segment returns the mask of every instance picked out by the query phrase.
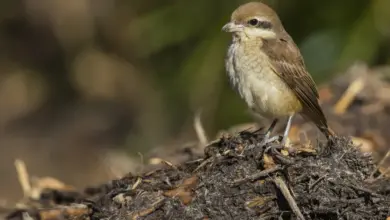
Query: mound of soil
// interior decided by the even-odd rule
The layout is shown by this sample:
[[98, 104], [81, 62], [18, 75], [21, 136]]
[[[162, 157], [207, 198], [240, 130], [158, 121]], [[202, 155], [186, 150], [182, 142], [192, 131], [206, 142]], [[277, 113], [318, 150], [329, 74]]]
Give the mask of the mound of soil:
[[130, 175], [101, 186], [88, 188], [83, 192], [48, 190], [43, 191], [39, 200], [28, 207], [16, 210], [6, 217], [11, 220], [32, 218], [37, 219], [143, 219], [147, 220], [176, 219], [225, 219], [385, 219], [390, 215], [390, 180], [380, 176], [370, 154], [362, 152], [352, 145], [350, 139], [343, 137], [336, 137], [328, 143], [304, 143], [294, 146], [282, 147], [277, 140], [266, 145], [262, 144], [263, 135], [258, 133], [242, 132], [235, 136], [222, 138], [214, 144], [205, 148], [205, 155], [197, 160], [187, 162], [177, 166], [165, 161], [166, 167], [136, 176]]

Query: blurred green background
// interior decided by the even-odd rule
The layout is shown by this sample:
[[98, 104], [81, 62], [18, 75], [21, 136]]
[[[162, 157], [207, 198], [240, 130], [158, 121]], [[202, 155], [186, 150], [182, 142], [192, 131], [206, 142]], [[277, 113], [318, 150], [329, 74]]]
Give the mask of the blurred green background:
[[[1, 184], [0, 197], [11, 198], [10, 186], [18, 190], [13, 165], [14, 158], [23, 158], [31, 172], [37, 175], [51, 175], [77, 186], [104, 181], [111, 177], [99, 169], [101, 155], [111, 154], [112, 149], [125, 149], [131, 152], [144, 151], [152, 147], [163, 145], [168, 147], [194, 138], [193, 119], [196, 112], [202, 110], [202, 122], [207, 133], [211, 138], [219, 130], [240, 123], [252, 120], [241, 99], [230, 89], [224, 69], [224, 58], [231, 35], [221, 32], [221, 28], [230, 18], [231, 12], [239, 5], [248, 1], [236, 0], [199, 0], [195, 1], [179, 0], [39, 0], [1, 0], [0, 5], [0, 155], [0, 176]], [[265, 1], [277, 11], [287, 30], [301, 49], [309, 70], [318, 83], [324, 82], [357, 60], [363, 61], [373, 66], [390, 63], [390, 0], [333, 0], [323, 1], [303, 0]], [[119, 152], [112, 160], [118, 163]]]

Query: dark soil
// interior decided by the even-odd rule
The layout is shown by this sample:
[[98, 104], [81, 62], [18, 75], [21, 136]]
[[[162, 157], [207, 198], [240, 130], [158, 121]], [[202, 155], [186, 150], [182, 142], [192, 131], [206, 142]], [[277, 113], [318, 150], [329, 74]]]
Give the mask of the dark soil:
[[130, 175], [102, 186], [85, 189], [83, 193], [71, 192], [48, 191], [42, 194], [39, 208], [17, 210], [8, 216], [8, 219], [20, 219], [28, 213], [30, 217], [44, 219], [143, 219], [147, 220], [176, 219], [224, 219], [298, 219], [299, 214], [305, 219], [386, 219], [390, 214], [390, 180], [383, 178], [370, 177], [376, 168], [370, 155], [361, 153], [347, 138], [337, 137], [329, 143], [308, 144], [282, 149], [276, 141], [266, 146], [257, 146], [262, 138], [261, 134], [244, 132], [234, 137], [222, 138], [219, 142], [205, 149], [205, 157], [196, 161], [188, 162], [177, 167], [168, 163], [167, 167], [137, 176]]

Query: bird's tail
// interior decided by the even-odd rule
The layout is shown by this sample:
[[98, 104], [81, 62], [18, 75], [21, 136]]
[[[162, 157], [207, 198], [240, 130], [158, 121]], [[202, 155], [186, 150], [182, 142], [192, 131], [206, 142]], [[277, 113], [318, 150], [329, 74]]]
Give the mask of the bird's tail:
[[327, 120], [324, 115], [321, 109], [319, 107], [317, 112], [313, 111], [304, 111], [303, 117], [312, 121], [325, 136], [328, 140], [335, 136], [335, 132], [331, 129], [328, 126]]
[[317, 124], [316, 124], [319, 129], [325, 136], [328, 140], [332, 139], [330, 138], [335, 136], [335, 132], [327, 126], [326, 127], [322, 126], [320, 126]]

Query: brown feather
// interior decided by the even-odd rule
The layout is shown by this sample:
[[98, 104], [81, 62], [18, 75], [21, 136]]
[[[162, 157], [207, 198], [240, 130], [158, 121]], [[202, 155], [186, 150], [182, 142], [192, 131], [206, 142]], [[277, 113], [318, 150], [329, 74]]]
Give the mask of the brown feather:
[[263, 40], [263, 45], [260, 49], [268, 55], [271, 64], [276, 74], [290, 87], [302, 104], [302, 115], [314, 122], [317, 126], [327, 137], [332, 136], [332, 132], [329, 131], [327, 121], [321, 108], [318, 102], [319, 95], [314, 81], [311, 76], [307, 71], [302, 57], [297, 47], [289, 35], [284, 30], [277, 39], [267, 40]]

